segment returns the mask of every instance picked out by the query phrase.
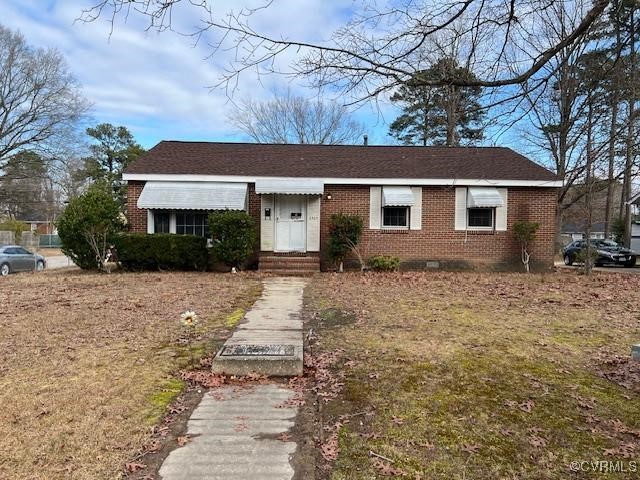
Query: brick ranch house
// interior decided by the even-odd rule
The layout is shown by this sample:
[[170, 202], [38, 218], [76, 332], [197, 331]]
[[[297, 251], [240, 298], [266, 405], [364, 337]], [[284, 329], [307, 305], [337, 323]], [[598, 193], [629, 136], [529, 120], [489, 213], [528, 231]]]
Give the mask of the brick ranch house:
[[531, 247], [532, 260], [539, 269], [553, 266], [556, 201], [556, 189], [562, 184], [553, 173], [508, 148], [292, 145], [162, 141], [127, 169], [123, 177], [128, 183], [127, 207], [130, 230], [134, 232], [208, 235], [207, 216], [210, 211], [224, 209], [247, 210], [259, 226], [259, 268], [265, 270], [315, 270], [332, 267], [325, 254], [331, 214], [340, 212], [362, 216], [365, 227], [359, 248], [363, 258], [381, 254], [399, 256], [404, 268], [479, 268], [502, 269], [514, 268], [519, 260], [519, 246], [513, 237], [512, 226], [517, 221], [538, 221], [540, 228]]

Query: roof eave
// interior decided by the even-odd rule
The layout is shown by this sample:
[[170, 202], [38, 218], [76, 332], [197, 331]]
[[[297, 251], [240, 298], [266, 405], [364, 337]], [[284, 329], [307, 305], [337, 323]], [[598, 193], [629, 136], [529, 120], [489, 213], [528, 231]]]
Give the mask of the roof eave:
[[373, 178], [351, 177], [340, 178], [324, 177], [289, 177], [267, 176], [213, 175], [191, 174], [165, 174], [125, 173], [122, 179], [126, 181], [168, 181], [211, 182], [238, 182], [255, 183], [256, 179], [275, 180], [294, 180], [302, 178], [314, 179], [323, 181], [325, 185], [329, 184], [342, 185], [403, 185], [426, 186], [483, 186], [506, 187], [537, 187], [558, 188], [563, 186], [564, 181], [556, 179], [542, 180], [538, 179], [517, 179], [443, 178]]

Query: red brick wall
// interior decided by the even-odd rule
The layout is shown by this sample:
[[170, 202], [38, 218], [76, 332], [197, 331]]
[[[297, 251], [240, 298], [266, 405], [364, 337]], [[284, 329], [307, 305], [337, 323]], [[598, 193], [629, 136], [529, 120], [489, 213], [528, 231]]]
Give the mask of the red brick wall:
[[255, 184], [249, 182], [248, 187], [248, 212], [253, 218], [255, 222], [258, 232], [258, 246], [259, 244], [260, 225], [261, 217], [261, 200], [259, 195], [255, 193]]
[[[508, 189], [507, 232], [466, 232], [454, 230], [455, 189], [451, 187], [423, 187], [422, 230], [395, 231], [369, 230], [369, 207], [370, 191], [369, 186], [353, 185], [325, 185], [325, 192], [333, 195], [330, 201], [323, 197], [321, 204], [321, 250], [325, 248], [328, 236], [328, 225], [331, 214], [340, 212], [361, 215], [365, 228], [359, 249], [365, 258], [376, 254], [397, 255], [408, 265], [418, 267], [426, 261], [439, 261], [445, 266], [463, 264], [486, 266], [511, 264], [517, 266], [520, 253], [519, 246], [513, 238], [512, 223], [525, 220], [540, 223], [540, 228], [530, 249], [533, 261], [547, 268], [553, 265], [555, 226], [556, 192], [554, 188], [530, 188], [520, 187]], [[130, 181], [128, 185], [127, 210], [130, 232], [147, 232], [147, 211], [135, 206], [145, 182]], [[260, 197], [255, 192], [255, 184], [249, 184], [249, 211], [259, 227], [260, 217]]]
[[321, 210], [321, 250], [325, 247], [328, 237], [328, 228], [331, 215], [339, 212], [361, 215], [365, 228], [359, 249], [364, 258], [378, 254], [399, 256], [403, 262], [418, 267], [426, 261], [437, 261], [454, 266], [466, 263], [474, 265], [517, 264], [521, 249], [513, 238], [512, 223], [525, 220], [540, 223], [540, 228], [530, 249], [533, 261], [539, 262], [543, 268], [553, 266], [556, 195], [555, 188], [508, 188], [507, 232], [467, 232], [454, 230], [455, 204], [455, 187], [423, 187], [422, 230], [393, 231], [368, 229], [370, 192], [369, 186], [349, 185], [325, 185], [325, 193], [331, 193], [332, 200], [322, 199]]
[[143, 233], [147, 233], [147, 209], [139, 209], [137, 206], [137, 202], [145, 183], [144, 181], [128, 181], [127, 190], [127, 213], [128, 227], [130, 232]]

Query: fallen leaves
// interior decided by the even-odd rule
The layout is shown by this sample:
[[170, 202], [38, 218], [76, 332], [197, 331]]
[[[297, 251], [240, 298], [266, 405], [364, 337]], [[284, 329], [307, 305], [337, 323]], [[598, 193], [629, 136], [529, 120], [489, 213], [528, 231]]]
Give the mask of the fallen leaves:
[[611, 456], [617, 458], [626, 458], [624, 459], [632, 458], [636, 456], [637, 445], [633, 443], [623, 443], [617, 447], [603, 450], [603, 455], [607, 456]]
[[391, 464], [379, 458], [373, 458], [371, 459], [373, 465], [379, 474], [383, 476], [393, 477], [396, 476], [405, 476], [407, 473], [401, 469], [395, 467]]
[[176, 440], [179, 447], [182, 447], [189, 443], [190, 439], [188, 436], [184, 435], [185, 436], [178, 436]]
[[462, 451], [465, 452], [473, 454], [477, 453], [480, 449], [480, 445], [476, 444], [463, 444], [461, 448]]
[[292, 435], [286, 432], [284, 432], [275, 437], [278, 440], [284, 442], [288, 442], [292, 441]]
[[140, 463], [127, 463], [126, 462], [125, 467], [127, 471], [133, 473], [138, 471], [147, 467], [147, 465]]

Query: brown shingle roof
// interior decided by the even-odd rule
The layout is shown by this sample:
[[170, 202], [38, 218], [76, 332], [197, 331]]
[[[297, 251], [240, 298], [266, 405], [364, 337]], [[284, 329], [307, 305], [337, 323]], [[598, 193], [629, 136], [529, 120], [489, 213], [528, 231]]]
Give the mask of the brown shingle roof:
[[493, 147], [422, 147], [400, 146], [352, 146], [192, 142], [163, 141], [154, 147], [125, 171], [129, 174], [178, 174], [291, 177], [348, 178], [467, 179], [523, 180], [557, 181], [556, 175], [510, 149]]

